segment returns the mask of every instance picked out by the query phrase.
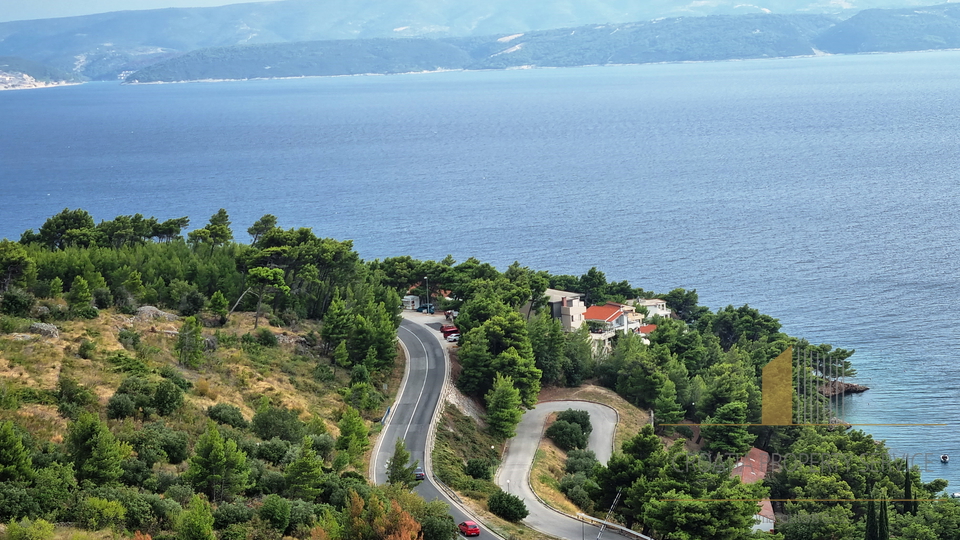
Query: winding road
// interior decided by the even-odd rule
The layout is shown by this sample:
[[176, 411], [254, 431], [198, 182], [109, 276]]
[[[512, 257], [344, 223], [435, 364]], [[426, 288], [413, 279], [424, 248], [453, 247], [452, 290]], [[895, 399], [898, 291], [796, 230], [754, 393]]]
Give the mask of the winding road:
[[[407, 354], [407, 368], [397, 399], [386, 418], [386, 424], [375, 446], [371, 460], [370, 479], [377, 484], [386, 483], [386, 464], [392, 455], [396, 440], [403, 437], [413, 460], [417, 460], [427, 471], [427, 479], [414, 489], [427, 501], [437, 499], [447, 503], [456, 522], [475, 518], [460, 504], [452, 499], [433, 476], [430, 454], [433, 442], [433, 426], [437, 417], [445, 384], [449, 384], [447, 359], [438, 329], [443, 317], [405, 312], [397, 335]], [[549, 535], [570, 540], [598, 537], [600, 529], [584, 523], [544, 506], [533, 493], [528, 481], [533, 460], [541, 438], [545, 421], [549, 414], [571, 408], [589, 411], [593, 429], [587, 445], [604, 464], [612, 454], [614, 433], [618, 419], [616, 411], [605, 405], [583, 401], [556, 401], [541, 403], [525, 413], [517, 430], [518, 435], [509, 441], [495, 481], [501, 488], [522, 498], [530, 513], [524, 521], [528, 526]]]

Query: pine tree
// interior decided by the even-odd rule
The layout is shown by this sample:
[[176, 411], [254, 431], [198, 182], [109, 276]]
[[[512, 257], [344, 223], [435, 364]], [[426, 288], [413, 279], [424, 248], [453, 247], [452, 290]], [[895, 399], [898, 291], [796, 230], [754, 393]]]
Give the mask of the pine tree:
[[404, 439], [397, 438], [393, 455], [387, 462], [387, 480], [389, 484], [397, 484], [409, 487], [416, 483], [416, 480], [414, 472], [418, 465], [417, 461], [410, 464], [411, 453], [406, 448]]
[[224, 441], [214, 423], [210, 422], [207, 430], [197, 442], [194, 456], [190, 458], [188, 470], [184, 474], [185, 479], [215, 502], [231, 498], [248, 486], [248, 478], [250, 471], [246, 461], [246, 454], [237, 448], [236, 442], [231, 439]]
[[198, 495], [194, 495], [190, 501], [186, 511], [181, 514], [176, 530], [176, 536], [177, 540], [216, 540], [213, 527], [214, 520], [210, 504]]
[[33, 477], [32, 458], [28, 449], [24, 446], [22, 437], [15, 431], [13, 421], [0, 422], [0, 482], [12, 482], [24, 480], [28, 480]]
[[667, 379], [664, 383], [654, 403], [654, 409], [655, 419], [658, 425], [663, 424], [674, 424], [683, 419], [683, 413], [682, 408], [678, 402], [676, 388], [672, 380]]
[[496, 436], [502, 439], [512, 438], [516, 433], [516, 427], [522, 418], [523, 412], [520, 408], [522, 404], [519, 391], [514, 385], [513, 380], [510, 376], [505, 377], [497, 373], [494, 380], [493, 387], [485, 396], [487, 407], [487, 421], [491, 432]]
[[353, 325], [353, 316], [348, 310], [345, 303], [341, 297], [338, 289], [323, 319], [323, 325], [321, 329], [321, 336], [326, 351], [336, 348], [348, 338], [351, 329]]
[[203, 358], [204, 346], [202, 334], [202, 326], [199, 320], [195, 317], [190, 316], [184, 319], [183, 323], [178, 334], [175, 349], [177, 353], [180, 364], [195, 369], [200, 366]]
[[324, 476], [322, 460], [318, 457], [312, 447], [313, 441], [311, 437], [305, 437], [297, 457], [284, 471], [289, 496], [310, 502], [314, 501], [321, 492], [320, 486], [323, 481]]
[[86, 308], [90, 307], [93, 299], [88, 283], [84, 278], [78, 275], [74, 279], [72, 283], [71, 288], [67, 296], [68, 305], [70, 309]]
[[218, 316], [221, 325], [225, 324], [228, 313], [228, 302], [223, 293], [218, 290], [211, 296], [208, 306], [210, 312]]
[[352, 407], [348, 406], [342, 417], [338, 425], [340, 431], [340, 435], [336, 443], [336, 448], [340, 450], [347, 450], [352, 457], [357, 457], [365, 451], [369, 445], [368, 430], [359, 412]]
[[77, 480], [91, 482], [98, 485], [116, 482], [122, 474], [121, 463], [132, 451], [128, 444], [117, 441], [104, 423], [96, 416], [85, 413], [69, 425], [66, 446], [75, 466]]

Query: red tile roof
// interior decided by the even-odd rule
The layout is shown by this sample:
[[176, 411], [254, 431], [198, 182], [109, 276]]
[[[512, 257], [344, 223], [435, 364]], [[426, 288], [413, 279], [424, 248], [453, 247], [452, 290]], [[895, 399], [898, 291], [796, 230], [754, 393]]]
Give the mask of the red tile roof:
[[750, 484], [764, 479], [769, 461], [769, 455], [765, 451], [754, 447], [741, 459], [733, 469], [732, 474], [739, 477], [743, 483]]
[[601, 306], [590, 306], [584, 314], [585, 319], [599, 321], [612, 322], [620, 316], [622, 312], [620, 304], [609, 303]]
[[641, 334], [648, 335], [650, 334], [657, 329], [657, 325], [651, 324], [647, 325], [643, 325], [639, 327], [639, 331]]

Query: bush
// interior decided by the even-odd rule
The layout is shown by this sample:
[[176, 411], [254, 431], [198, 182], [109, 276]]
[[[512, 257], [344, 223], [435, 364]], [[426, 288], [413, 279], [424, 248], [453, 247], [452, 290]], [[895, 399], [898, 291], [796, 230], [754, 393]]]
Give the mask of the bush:
[[488, 498], [487, 504], [490, 511], [499, 517], [508, 521], [517, 522], [528, 516], [528, 511], [523, 501], [517, 497], [501, 490], [495, 493]]
[[302, 441], [306, 426], [300, 421], [298, 412], [281, 407], [268, 406], [258, 410], [251, 422], [253, 432], [262, 439], [267, 440], [277, 437], [293, 443], [298, 443]]
[[112, 294], [108, 288], [97, 288], [92, 291], [94, 304], [97, 308], [104, 309], [113, 305], [114, 299]]
[[299, 500], [295, 500], [291, 502], [290, 518], [287, 530], [292, 534], [297, 535], [306, 532], [316, 524], [316, 509], [314, 504], [306, 501]]
[[214, 529], [221, 530], [226, 528], [230, 525], [244, 523], [248, 522], [253, 516], [253, 510], [243, 504], [237, 503], [226, 503], [221, 505], [213, 512], [214, 520]]
[[224, 403], [219, 403], [208, 408], [207, 413], [210, 418], [216, 422], [234, 427], [240, 429], [248, 429], [249, 423], [244, 419], [240, 410], [238, 407]]
[[186, 506], [194, 495], [194, 491], [191, 486], [183, 484], [176, 484], [169, 487], [164, 494], [166, 498], [171, 499], [177, 502], [182, 506]]
[[107, 417], [110, 419], [121, 419], [136, 416], [137, 408], [133, 400], [129, 395], [116, 393], [110, 398], [107, 404]]
[[282, 473], [268, 470], [263, 472], [257, 483], [256, 489], [265, 494], [276, 494], [284, 492], [286, 489], [286, 480]]
[[262, 520], [275, 529], [281, 532], [285, 531], [290, 523], [291, 502], [275, 494], [271, 494], [265, 498], [259, 511], [259, 515]]
[[562, 420], [557, 420], [547, 429], [545, 433], [557, 446], [566, 451], [578, 448], [584, 448], [587, 443], [587, 435], [584, 434], [579, 424], [569, 422]]
[[87, 339], [83, 339], [80, 344], [78, 348], [78, 355], [82, 358], [87, 359], [91, 359], [96, 349], [95, 343]]
[[157, 387], [153, 400], [154, 407], [160, 416], [166, 416], [176, 411], [183, 403], [184, 399], [183, 390], [172, 381], [168, 379], [164, 379]]
[[590, 416], [587, 411], [581, 410], [568, 409], [559, 413], [556, 418], [557, 421], [564, 421], [577, 424], [580, 426], [583, 433], [588, 436], [592, 431], [592, 426], [590, 420]]
[[258, 445], [256, 457], [257, 458], [271, 463], [275, 465], [280, 465], [290, 448], [290, 443], [277, 437], [275, 437]]
[[93, 319], [97, 319], [99, 315], [99, 310], [91, 305], [87, 305], [85, 306], [79, 306], [71, 308], [70, 315], [75, 318], [92, 320]]
[[266, 328], [261, 328], [256, 331], [255, 338], [255, 342], [260, 345], [266, 347], [276, 347], [279, 343], [278, 339], [275, 334]]
[[129, 329], [121, 329], [118, 334], [118, 340], [125, 349], [133, 351], [139, 347], [141, 340], [141, 336], [137, 331]]
[[681, 425], [676, 428], [676, 431], [683, 437], [688, 440], [691, 440], [694, 436], [694, 432], [690, 427], [685, 425]]
[[488, 461], [484, 459], [473, 458], [467, 461], [465, 469], [466, 474], [474, 478], [482, 480], [492, 480], [492, 470]]
[[568, 452], [565, 467], [566, 472], [570, 474], [583, 473], [587, 475], [591, 475], [596, 465], [599, 463], [593, 451], [578, 449], [573, 449]]
[[176, 519], [183, 510], [179, 503], [173, 500], [164, 498], [154, 493], [143, 494], [143, 499], [151, 508], [152, 513], [156, 518], [160, 528], [169, 530], [174, 527]]
[[58, 379], [56, 397], [58, 408], [58, 412], [63, 416], [70, 419], [76, 419], [77, 415], [85, 408], [90, 407], [98, 402], [96, 396], [92, 391], [78, 383], [78, 381], [61, 373]]
[[33, 496], [28, 492], [24, 483], [6, 481], [8, 482], [0, 482], [0, 522], [6, 522], [25, 517], [38, 515], [40, 511], [39, 505]]
[[332, 456], [336, 441], [329, 433], [323, 433], [323, 434], [311, 436], [312, 442], [312, 447], [317, 456], [325, 461], [329, 461]]
[[583, 473], [577, 473], [575, 474], [568, 474], [561, 479], [559, 486], [560, 491], [566, 495], [572, 502], [582, 509], [589, 512], [593, 507], [592, 501], [588, 493], [599, 489], [596, 483]]
[[53, 538], [54, 534], [54, 525], [42, 519], [38, 519], [32, 522], [27, 517], [18, 522], [11, 522], [7, 527], [6, 540], [49, 540]]
[[126, 519], [126, 510], [120, 502], [107, 500], [95, 497], [87, 497], [80, 504], [77, 511], [77, 521], [80, 526], [89, 530], [99, 530], [107, 528], [117, 531], [122, 530]]
[[11, 287], [4, 293], [0, 302], [0, 313], [16, 317], [28, 317], [36, 302], [36, 298], [31, 294], [18, 288]]

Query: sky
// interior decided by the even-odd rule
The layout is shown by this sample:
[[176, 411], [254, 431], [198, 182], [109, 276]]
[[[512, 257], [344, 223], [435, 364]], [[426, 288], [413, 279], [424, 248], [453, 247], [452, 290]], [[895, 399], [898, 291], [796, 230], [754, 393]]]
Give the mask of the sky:
[[0, 0], [0, 22], [18, 20], [63, 17], [126, 10], [157, 9], [171, 7], [206, 7], [248, 2], [253, 0]]

